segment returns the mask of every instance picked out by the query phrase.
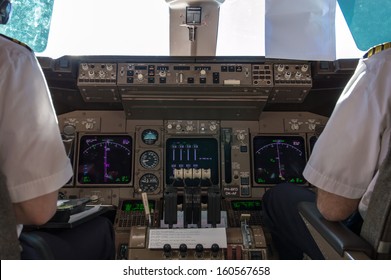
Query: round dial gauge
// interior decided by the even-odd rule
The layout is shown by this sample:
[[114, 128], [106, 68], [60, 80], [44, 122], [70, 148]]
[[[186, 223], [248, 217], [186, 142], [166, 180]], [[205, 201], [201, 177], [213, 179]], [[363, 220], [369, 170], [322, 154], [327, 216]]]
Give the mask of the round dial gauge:
[[141, 166], [146, 169], [151, 169], [156, 168], [159, 162], [159, 155], [155, 152], [151, 150], [149, 150], [144, 152], [143, 152], [140, 157], [140, 159], [139, 161]]
[[141, 136], [143, 143], [144, 143], [148, 145], [153, 145], [158, 139], [158, 132], [155, 130], [151, 129], [147, 129], [143, 131]]
[[149, 173], [147, 173], [142, 176], [139, 181], [139, 184], [141, 192], [154, 192], [158, 189], [159, 185], [159, 180], [157, 176], [153, 174]]

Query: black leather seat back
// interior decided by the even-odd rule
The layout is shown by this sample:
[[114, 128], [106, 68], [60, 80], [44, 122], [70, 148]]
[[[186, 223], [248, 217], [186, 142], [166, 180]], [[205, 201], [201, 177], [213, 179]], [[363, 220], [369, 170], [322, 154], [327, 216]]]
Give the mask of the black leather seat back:
[[379, 175], [369, 204], [368, 209], [361, 231], [360, 235], [371, 244], [375, 252], [373, 258], [380, 259], [391, 259], [391, 143], [388, 154], [381, 166], [379, 170]]

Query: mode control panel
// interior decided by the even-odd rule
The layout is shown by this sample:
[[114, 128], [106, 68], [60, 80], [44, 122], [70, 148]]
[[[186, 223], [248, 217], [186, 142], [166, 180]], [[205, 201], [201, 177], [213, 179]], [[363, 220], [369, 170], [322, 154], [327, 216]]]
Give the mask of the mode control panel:
[[[170, 63], [166, 64], [134, 63], [118, 63], [118, 85], [202, 85], [253, 85], [253, 72], [251, 64], [179, 64]], [[272, 85], [272, 65], [263, 65], [258, 67], [268, 68], [269, 74], [261, 76], [257, 75], [257, 81], [254, 85]]]

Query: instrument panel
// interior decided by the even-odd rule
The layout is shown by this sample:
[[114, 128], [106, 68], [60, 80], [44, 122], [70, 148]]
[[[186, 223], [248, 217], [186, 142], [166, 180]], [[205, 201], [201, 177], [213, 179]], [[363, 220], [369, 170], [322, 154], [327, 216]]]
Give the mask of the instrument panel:
[[[199, 187], [203, 196], [212, 187], [217, 187], [221, 193], [222, 198], [237, 198], [241, 199], [260, 198], [265, 189], [282, 182], [289, 182], [302, 185], [309, 185], [301, 175], [316, 138], [315, 128], [308, 124], [317, 123], [321, 126], [327, 122], [326, 117], [306, 112], [264, 112], [259, 121], [193, 120], [128, 120], [121, 111], [76, 111], [58, 116], [61, 130], [71, 125], [75, 127], [73, 152], [69, 153], [74, 166], [75, 179], [64, 188], [68, 195], [79, 196], [81, 191], [85, 197], [89, 193], [104, 193], [106, 203], [117, 205], [119, 197], [139, 198], [142, 193], [147, 193], [152, 199], [163, 198], [166, 187], [171, 186], [177, 189], [180, 194], [188, 187]], [[95, 126], [89, 125], [93, 121]]]
[[[114, 224], [116, 232], [117, 259], [190, 259], [195, 258], [228, 259], [246, 259], [267, 258], [266, 238], [262, 229], [262, 197], [266, 189], [282, 182], [287, 182], [309, 186], [302, 176], [302, 172], [316, 139], [317, 134], [312, 123], [326, 124], [326, 117], [306, 112], [264, 112], [258, 121], [214, 120], [128, 120], [122, 111], [76, 111], [58, 116], [61, 131], [72, 124], [75, 128], [73, 157], [75, 180], [60, 191], [66, 197], [90, 197], [95, 204], [112, 205], [117, 207]], [[174, 247], [149, 250], [148, 236], [151, 229], [182, 228], [225, 228], [228, 247], [213, 250], [204, 246], [198, 253], [195, 248], [182, 249]], [[248, 232], [252, 240], [258, 240], [252, 247], [244, 247], [243, 232]], [[147, 194], [150, 219], [146, 215], [142, 196]], [[248, 227], [243, 225], [243, 216]]]
[[[58, 115], [60, 130], [68, 141], [73, 138], [73, 143], [65, 146], [72, 162], [75, 176], [61, 191], [63, 198], [89, 197], [93, 203], [117, 207], [114, 221], [118, 259], [266, 259], [268, 254], [265, 235], [262, 228], [262, 196], [267, 189], [284, 182], [311, 187], [301, 175], [318, 136], [328, 117], [305, 111], [263, 111], [265, 105], [302, 103], [313, 86], [312, 63], [292, 61], [241, 60], [190, 58], [142, 61], [143, 58], [118, 58], [112, 62], [105, 59], [81, 57], [77, 66], [76, 85], [86, 107], [104, 107], [106, 110], [76, 110]], [[203, 241], [184, 244], [175, 243], [155, 245], [151, 236], [158, 234], [166, 235], [169, 241], [179, 231], [156, 231], [173, 229], [210, 229], [217, 234], [221, 234], [220, 228], [224, 228], [224, 234], [210, 244]], [[117, 110], [106, 109], [112, 106]]]

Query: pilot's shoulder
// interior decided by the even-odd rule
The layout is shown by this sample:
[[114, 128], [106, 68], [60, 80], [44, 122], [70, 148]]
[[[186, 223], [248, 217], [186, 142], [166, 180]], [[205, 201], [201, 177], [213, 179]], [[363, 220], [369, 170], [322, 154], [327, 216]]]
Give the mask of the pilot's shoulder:
[[391, 42], [385, 42], [385, 43], [377, 45], [371, 48], [367, 51], [363, 57], [366, 58], [368, 58], [374, 55], [383, 51], [391, 48]]
[[18, 40], [7, 36], [3, 34], [0, 34], [0, 38], [4, 38], [5, 39], [21, 46], [25, 48], [31, 52], [33, 52], [33, 50], [26, 44]]

